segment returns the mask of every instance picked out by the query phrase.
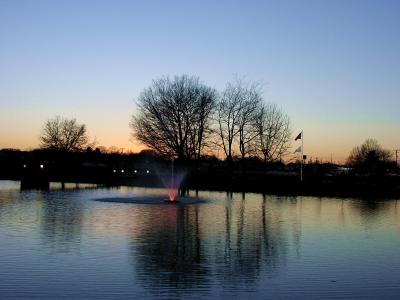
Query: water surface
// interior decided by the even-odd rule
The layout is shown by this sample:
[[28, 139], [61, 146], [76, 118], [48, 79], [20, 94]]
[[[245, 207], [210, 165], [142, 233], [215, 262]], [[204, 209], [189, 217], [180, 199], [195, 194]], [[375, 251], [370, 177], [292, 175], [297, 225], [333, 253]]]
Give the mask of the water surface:
[[[160, 298], [204, 299], [221, 298], [294, 298], [315, 299], [348, 298], [395, 299], [400, 297], [400, 225], [398, 200], [368, 202], [362, 200], [307, 197], [281, 197], [258, 194], [229, 194], [218, 192], [199, 192], [199, 196], [207, 202], [189, 205], [153, 205], [96, 201], [92, 199], [161, 196], [166, 191], [158, 189], [130, 188], [104, 189], [89, 185], [67, 185], [62, 190], [60, 184], [52, 184], [50, 191], [20, 191], [18, 182], [0, 181], [0, 299], [29, 298], [52, 299], [58, 298], [99, 299], [138, 297], [147, 299]], [[189, 195], [196, 196], [192, 190]]]

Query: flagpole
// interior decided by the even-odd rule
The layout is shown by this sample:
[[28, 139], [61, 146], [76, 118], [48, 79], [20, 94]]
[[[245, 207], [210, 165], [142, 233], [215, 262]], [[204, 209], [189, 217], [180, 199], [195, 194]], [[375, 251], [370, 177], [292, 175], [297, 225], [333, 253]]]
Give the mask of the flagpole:
[[304, 136], [303, 130], [302, 129], [301, 136], [302, 143], [301, 148], [301, 163], [300, 178], [302, 183], [303, 179], [303, 158], [304, 158], [303, 154], [304, 140], [303, 142]]

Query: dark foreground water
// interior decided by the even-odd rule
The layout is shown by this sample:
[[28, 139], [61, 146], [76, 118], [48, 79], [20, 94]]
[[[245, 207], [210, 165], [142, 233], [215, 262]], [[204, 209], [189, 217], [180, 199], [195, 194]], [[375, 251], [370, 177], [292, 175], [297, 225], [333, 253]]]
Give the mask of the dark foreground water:
[[4, 182], [0, 183], [0, 299], [27, 298], [52, 299], [69, 298], [138, 298], [188, 299], [193, 298], [245, 298], [249, 299], [286, 298], [322, 299], [327, 298], [400, 299], [400, 204], [397, 200], [370, 202], [353, 199], [337, 199], [306, 197], [281, 197], [257, 194], [232, 194], [201, 191], [198, 195], [207, 202], [182, 206], [92, 201], [99, 198], [136, 197], [163, 194], [165, 191], [139, 188], [95, 189], [85, 186], [67, 185], [64, 191], [57, 184], [49, 192], [33, 191], [19, 191], [18, 182]]

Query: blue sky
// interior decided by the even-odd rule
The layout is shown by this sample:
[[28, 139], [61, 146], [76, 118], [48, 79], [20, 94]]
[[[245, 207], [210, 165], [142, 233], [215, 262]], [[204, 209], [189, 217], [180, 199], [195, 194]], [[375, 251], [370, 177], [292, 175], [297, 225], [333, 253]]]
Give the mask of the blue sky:
[[0, 0], [0, 127], [0, 148], [11, 147], [26, 149], [37, 146], [41, 126], [46, 119], [58, 115], [74, 117], [88, 126], [90, 134], [96, 137], [101, 145], [134, 148], [138, 145], [130, 141], [129, 120], [135, 109], [135, 100], [142, 89], [150, 85], [152, 80], [164, 75], [186, 74], [199, 76], [203, 82], [218, 89], [237, 76], [263, 83], [265, 100], [276, 102], [290, 115], [295, 133], [303, 128], [305, 135], [305, 151], [311, 157], [343, 159], [353, 147], [370, 137], [375, 138], [388, 149], [400, 148], [400, 1], [98, 1], [14, 1]]

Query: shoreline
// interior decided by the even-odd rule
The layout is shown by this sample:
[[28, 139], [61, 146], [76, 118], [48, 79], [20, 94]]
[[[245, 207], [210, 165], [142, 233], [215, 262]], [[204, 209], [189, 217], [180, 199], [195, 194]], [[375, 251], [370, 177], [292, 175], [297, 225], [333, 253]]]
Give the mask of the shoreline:
[[[302, 182], [289, 178], [284, 179], [277, 177], [263, 178], [259, 179], [252, 178], [244, 180], [235, 178], [231, 181], [223, 180], [202, 180], [198, 178], [187, 178], [180, 187], [181, 191], [215, 191], [231, 193], [253, 193], [268, 194], [280, 196], [303, 196], [326, 197], [349, 198], [357, 198], [369, 200], [400, 199], [400, 189], [399, 178], [379, 178], [379, 180], [373, 180], [373, 178], [366, 178], [345, 176], [345, 178], [331, 178], [329, 180], [319, 180], [307, 179]], [[0, 180], [8, 180], [19, 181], [21, 190], [46, 190], [50, 189], [50, 182], [81, 184], [96, 184], [106, 188], [119, 187], [123, 186], [132, 187], [165, 188], [160, 179], [155, 176], [149, 176], [145, 178], [113, 178], [110, 180], [98, 180], [86, 178], [73, 177], [65, 178], [54, 177], [47, 178], [43, 181], [37, 180], [30, 181], [26, 179], [10, 176], [1, 176]]]

